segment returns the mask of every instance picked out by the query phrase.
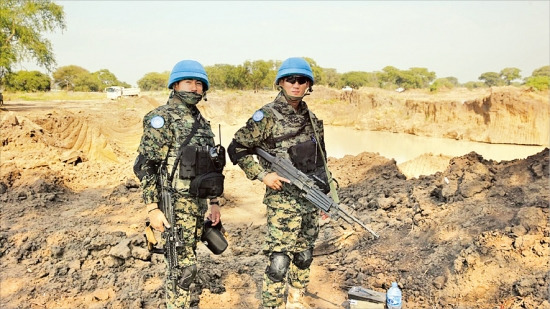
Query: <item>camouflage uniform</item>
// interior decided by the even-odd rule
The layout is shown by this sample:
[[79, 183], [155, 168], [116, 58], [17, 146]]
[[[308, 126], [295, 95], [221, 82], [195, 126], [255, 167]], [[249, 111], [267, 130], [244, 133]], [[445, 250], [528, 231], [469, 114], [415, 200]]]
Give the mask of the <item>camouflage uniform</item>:
[[[167, 172], [171, 173], [180, 146], [190, 134], [194, 123], [198, 121], [198, 129], [187, 145], [207, 146], [214, 146], [214, 135], [208, 121], [204, 119], [196, 106], [183, 103], [177, 96], [171, 96], [166, 105], [161, 106], [148, 113], [144, 118], [143, 123], [144, 131], [138, 151], [146, 160], [145, 165], [159, 166], [161, 162], [167, 161]], [[190, 180], [180, 179], [176, 168], [172, 185], [172, 194], [176, 223], [181, 226], [182, 233], [181, 238], [184, 246], [178, 254], [178, 265], [180, 269], [197, 264], [195, 252], [198, 240], [202, 234], [204, 217], [208, 207], [206, 199], [201, 199], [188, 196]], [[190, 292], [179, 287], [174, 292], [171, 282], [165, 281], [167, 308], [188, 308], [190, 304]], [[158, 173], [149, 173], [140, 180], [143, 191], [143, 197], [145, 204], [159, 202], [158, 182], [159, 178]], [[153, 127], [154, 120], [159, 121], [159, 115], [165, 121], [159, 129], [159, 122]]]
[[[282, 305], [287, 280], [291, 286], [302, 289], [308, 284], [310, 271], [309, 265], [302, 270], [294, 264], [296, 254], [313, 248], [319, 232], [319, 212], [316, 207], [300, 195], [298, 190], [290, 184], [285, 184], [283, 191], [277, 191], [267, 187], [263, 202], [267, 207], [267, 232], [263, 249], [265, 254], [269, 257], [273, 252], [286, 254], [291, 261], [286, 277], [280, 282], [273, 281], [266, 273], [263, 280], [262, 296], [263, 306], [268, 307], [276, 307]], [[324, 151], [323, 134], [323, 123], [310, 113], [304, 100], [299, 103], [297, 112], [288, 102], [281, 92], [273, 102], [264, 106], [248, 120], [246, 126], [240, 129], [235, 133], [234, 142], [238, 143], [236, 152], [247, 151], [255, 147], [260, 147], [273, 155], [289, 159], [288, 148], [303, 142], [316, 139], [309, 116], [312, 116]], [[238, 160], [238, 164], [243, 170], [248, 178], [262, 180], [265, 175], [270, 172], [270, 163], [259, 157], [259, 163], [255, 161], [252, 155], [246, 155]]]

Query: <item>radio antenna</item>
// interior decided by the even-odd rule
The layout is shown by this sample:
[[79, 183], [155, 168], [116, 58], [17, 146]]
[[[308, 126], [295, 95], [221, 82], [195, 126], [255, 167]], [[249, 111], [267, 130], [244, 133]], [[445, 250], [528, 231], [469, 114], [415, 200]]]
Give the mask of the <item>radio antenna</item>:
[[222, 144], [221, 137], [221, 124], [219, 124], [219, 142], [220, 140], [219, 144], [221, 145]]

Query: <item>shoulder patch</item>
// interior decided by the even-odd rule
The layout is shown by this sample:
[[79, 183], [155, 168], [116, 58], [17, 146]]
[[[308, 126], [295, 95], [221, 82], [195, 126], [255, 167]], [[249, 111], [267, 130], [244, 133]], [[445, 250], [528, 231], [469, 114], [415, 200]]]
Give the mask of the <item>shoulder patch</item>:
[[252, 119], [257, 122], [261, 121], [264, 117], [264, 113], [260, 110], [258, 110], [253, 114]]
[[165, 121], [163, 117], [161, 116], [154, 116], [150, 121], [151, 126], [156, 129], [162, 128], [164, 125]]

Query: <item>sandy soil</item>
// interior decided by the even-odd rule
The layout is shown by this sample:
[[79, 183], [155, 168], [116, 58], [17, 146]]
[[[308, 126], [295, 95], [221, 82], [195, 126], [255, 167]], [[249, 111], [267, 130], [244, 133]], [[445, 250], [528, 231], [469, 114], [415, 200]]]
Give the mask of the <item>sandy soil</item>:
[[[323, 221], [312, 270], [312, 281], [306, 295], [307, 302], [313, 308], [344, 308], [349, 287], [360, 286], [382, 292], [394, 281], [399, 281], [407, 308], [550, 308], [548, 287], [550, 230], [548, 225], [549, 185], [549, 150], [525, 159], [499, 162], [487, 160], [475, 153], [453, 158], [427, 155], [397, 166], [395, 161], [367, 152], [339, 159], [329, 158], [329, 165], [340, 185], [340, 201], [379, 234], [376, 240], [369, 233], [335, 220]], [[1, 204], [0, 253], [0, 308], [160, 308], [163, 304], [164, 259], [147, 251], [142, 233], [145, 219], [139, 186], [131, 170], [141, 132], [141, 119], [146, 112], [165, 101], [163, 96], [143, 96], [139, 98], [114, 101], [8, 102], [1, 108], [0, 198]], [[397, 132], [475, 140], [502, 139], [501, 133], [494, 133], [502, 123], [518, 123], [509, 134], [514, 143], [532, 144], [549, 132], [537, 132], [548, 117], [548, 96], [503, 89], [496, 93], [447, 93], [429, 99], [419, 94], [408, 94], [407, 99], [392, 93], [365, 90], [352, 97], [342, 96], [333, 90], [321, 88], [308, 99], [318, 115], [332, 125], [340, 124], [362, 129], [391, 128]], [[227, 183], [221, 212], [230, 247], [218, 257], [199, 244], [200, 271], [193, 288], [199, 296], [196, 300], [198, 308], [260, 308], [261, 279], [267, 259], [260, 253], [265, 226], [265, 207], [261, 202], [264, 189], [261, 183], [248, 181], [238, 168], [229, 165], [225, 171]], [[213, 125], [244, 123], [235, 113], [248, 116], [275, 94], [269, 92], [255, 94], [213, 92], [202, 109]], [[342, 117], [334, 117], [334, 105], [326, 108], [333, 101], [342, 106]], [[392, 115], [411, 115], [397, 127]], [[358, 106], [352, 123], [346, 116], [352, 106]], [[511, 100], [526, 105], [512, 110], [508, 104]], [[463, 109], [463, 105], [478, 105], [486, 109]], [[467, 104], [453, 105], [453, 98]]]

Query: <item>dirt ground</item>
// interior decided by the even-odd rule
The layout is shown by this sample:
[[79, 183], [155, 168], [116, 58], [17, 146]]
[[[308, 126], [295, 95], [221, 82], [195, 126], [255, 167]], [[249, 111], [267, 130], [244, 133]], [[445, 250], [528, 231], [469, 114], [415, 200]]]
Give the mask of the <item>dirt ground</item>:
[[[338, 220], [324, 219], [314, 255], [311, 282], [305, 297], [312, 308], [345, 308], [348, 288], [358, 286], [383, 292], [396, 280], [402, 289], [406, 308], [549, 308], [549, 286], [550, 228], [548, 224], [550, 195], [549, 153], [547, 149], [525, 159], [495, 162], [474, 153], [452, 158], [427, 154], [399, 165], [393, 160], [368, 152], [339, 159], [329, 158], [329, 166], [340, 185], [339, 194], [342, 203], [381, 236], [376, 240], [367, 232]], [[0, 112], [0, 203], [0, 308], [163, 308], [164, 259], [147, 251], [143, 235], [146, 216], [138, 183], [131, 170], [142, 130], [142, 118], [145, 113], [165, 101], [166, 97], [161, 94], [116, 101], [6, 101]], [[307, 100], [314, 111], [330, 125], [488, 142], [502, 142], [507, 135], [509, 143], [548, 145], [548, 93], [540, 95], [522, 90], [499, 89], [475, 93], [449, 92], [430, 98], [412, 92], [401, 98], [394, 93], [366, 89], [353, 95], [343, 95], [334, 90], [319, 88]], [[199, 272], [193, 288], [198, 308], [260, 308], [261, 278], [267, 261], [261, 250], [265, 226], [265, 207], [262, 203], [263, 185], [246, 179], [242, 171], [229, 163], [225, 171], [226, 187], [222, 205], [222, 218], [230, 246], [221, 256], [215, 256], [199, 243]], [[268, 102], [274, 93], [214, 92], [199, 106], [214, 126], [240, 124], [259, 106]], [[507, 127], [505, 135], [499, 128]]]

